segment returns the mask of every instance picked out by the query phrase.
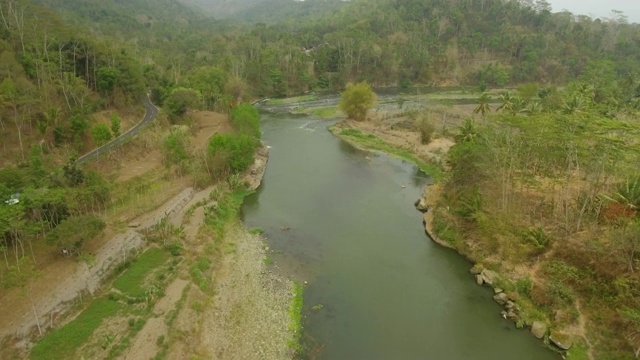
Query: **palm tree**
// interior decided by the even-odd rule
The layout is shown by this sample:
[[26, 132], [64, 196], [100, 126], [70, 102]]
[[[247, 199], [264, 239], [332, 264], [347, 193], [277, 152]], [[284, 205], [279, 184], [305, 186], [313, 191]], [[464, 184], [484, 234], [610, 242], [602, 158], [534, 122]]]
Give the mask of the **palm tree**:
[[491, 111], [489, 104], [490, 97], [489, 97], [487, 93], [483, 92], [479, 98], [477, 100], [478, 106], [474, 109], [473, 113], [476, 114], [480, 113], [483, 117], [488, 113]]
[[460, 127], [459, 132], [455, 137], [455, 141], [458, 143], [471, 142], [475, 140], [478, 134], [475, 124], [471, 119], [466, 119], [463, 125]]
[[513, 110], [514, 102], [515, 98], [511, 92], [504, 92], [500, 95], [500, 99], [502, 103], [496, 110], [497, 111], [507, 111], [512, 112]]
[[584, 97], [579, 94], [573, 94], [569, 99], [565, 101], [562, 107], [565, 114], [572, 114], [581, 112], [585, 106], [585, 102]]

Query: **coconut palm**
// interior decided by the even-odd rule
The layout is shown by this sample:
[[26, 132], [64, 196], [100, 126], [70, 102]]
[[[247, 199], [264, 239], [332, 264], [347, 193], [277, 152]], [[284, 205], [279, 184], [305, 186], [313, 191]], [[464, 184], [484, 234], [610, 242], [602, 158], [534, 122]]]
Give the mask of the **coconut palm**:
[[477, 100], [478, 106], [474, 109], [473, 113], [476, 114], [480, 113], [483, 117], [488, 113], [491, 111], [489, 104], [490, 97], [489, 97], [487, 93], [483, 92], [479, 98]]
[[513, 109], [515, 98], [511, 92], [504, 92], [500, 95], [500, 99], [502, 103], [496, 110], [497, 111], [506, 111], [513, 112]]

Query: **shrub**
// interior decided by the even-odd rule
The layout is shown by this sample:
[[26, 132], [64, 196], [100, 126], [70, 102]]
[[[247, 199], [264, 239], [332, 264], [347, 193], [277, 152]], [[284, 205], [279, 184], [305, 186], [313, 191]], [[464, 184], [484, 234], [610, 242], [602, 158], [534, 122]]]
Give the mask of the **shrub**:
[[362, 121], [366, 119], [366, 116], [369, 109], [376, 104], [377, 98], [370, 85], [366, 82], [362, 82], [357, 84], [349, 84], [344, 92], [341, 93], [341, 100], [339, 106], [340, 109], [346, 113], [348, 117], [358, 121]]
[[239, 132], [256, 138], [260, 138], [259, 117], [259, 113], [252, 105], [248, 104], [241, 104], [233, 109], [231, 113], [231, 122], [234, 128]]
[[422, 144], [428, 144], [432, 141], [433, 135], [435, 132], [435, 127], [428, 117], [425, 115], [416, 120], [416, 127], [420, 133], [420, 139]]
[[541, 227], [535, 227], [537, 228], [532, 228], [524, 231], [522, 235], [524, 240], [528, 243], [532, 244], [536, 251], [539, 252], [546, 250], [552, 241], [551, 236], [545, 233], [544, 229]]
[[111, 140], [112, 136], [111, 132], [108, 126], [104, 124], [97, 124], [91, 127], [91, 135], [94, 140], [98, 145], [102, 145]]
[[187, 146], [187, 138], [185, 132], [179, 129], [177, 130], [173, 130], [167, 137], [164, 142], [163, 147], [163, 151], [168, 164], [179, 164], [188, 159]]
[[210, 140], [208, 148], [208, 153], [211, 158], [221, 157], [226, 158], [226, 163], [221, 165], [228, 167], [232, 173], [238, 173], [247, 169], [253, 162], [253, 156], [259, 143], [257, 139], [251, 136], [244, 134], [214, 134]]

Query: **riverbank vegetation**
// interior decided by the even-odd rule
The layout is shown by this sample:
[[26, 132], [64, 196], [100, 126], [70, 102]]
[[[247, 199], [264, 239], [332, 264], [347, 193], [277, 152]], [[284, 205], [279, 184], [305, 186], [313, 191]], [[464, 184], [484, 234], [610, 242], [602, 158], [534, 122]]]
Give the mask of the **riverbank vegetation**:
[[639, 136], [640, 130], [636, 120], [638, 99], [634, 89], [637, 85], [616, 78], [612, 63], [590, 64], [588, 74], [562, 89], [533, 86], [532, 96], [524, 96], [523, 92], [503, 94], [498, 113], [487, 113], [481, 121], [468, 120], [459, 130], [446, 162], [449, 168], [432, 224], [437, 236], [474, 261], [503, 275], [498, 284], [524, 311], [521, 325], [537, 320], [551, 324], [551, 335], [582, 343], [591, 358], [629, 358], [638, 349], [637, 295], [640, 279], [637, 275], [638, 207], [637, 165], [640, 160]]
[[406, 149], [389, 144], [382, 139], [372, 134], [366, 134], [357, 129], [337, 125], [328, 128], [333, 134], [349, 142], [358, 148], [369, 151], [381, 151], [416, 164], [422, 171], [430, 175], [434, 180], [439, 181], [443, 175], [443, 169], [440, 163], [428, 161], [418, 156], [411, 151]]

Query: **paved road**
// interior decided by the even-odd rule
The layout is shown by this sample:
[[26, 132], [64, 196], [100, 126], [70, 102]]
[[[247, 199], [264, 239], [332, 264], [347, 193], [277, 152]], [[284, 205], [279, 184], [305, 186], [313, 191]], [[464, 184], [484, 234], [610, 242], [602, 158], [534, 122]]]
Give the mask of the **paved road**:
[[139, 133], [144, 126], [154, 120], [158, 112], [158, 108], [152, 104], [148, 96], [144, 100], [146, 111], [144, 118], [136, 125], [121, 135], [102, 146], [93, 150], [77, 159], [75, 163], [78, 165], [82, 164], [97, 158], [119, 147], [132, 137]]

